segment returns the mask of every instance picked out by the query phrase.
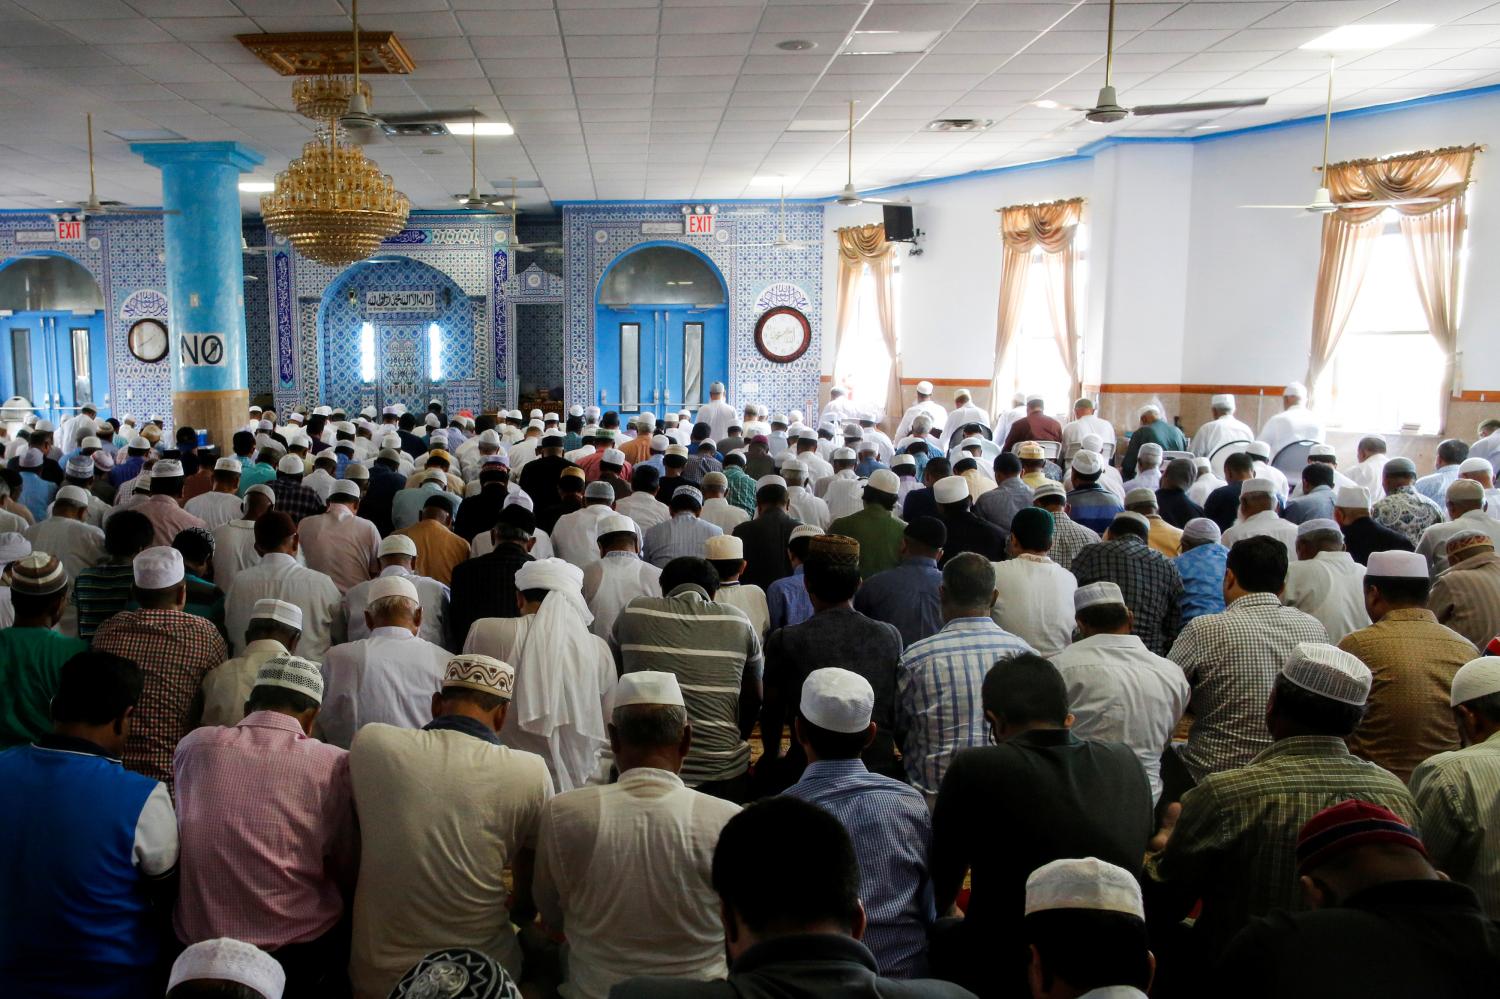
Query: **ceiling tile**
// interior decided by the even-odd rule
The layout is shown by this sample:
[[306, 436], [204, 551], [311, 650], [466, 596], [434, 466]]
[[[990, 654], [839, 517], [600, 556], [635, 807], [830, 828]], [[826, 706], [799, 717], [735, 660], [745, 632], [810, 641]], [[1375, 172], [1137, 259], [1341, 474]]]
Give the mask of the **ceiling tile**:
[[652, 9], [582, 10], [560, 10], [558, 15], [564, 34], [594, 35], [637, 34], [656, 34], [658, 27], [658, 10]]
[[[753, 6], [732, 6], [734, 7], [673, 8], [662, 11], [660, 22], [660, 33], [664, 35], [682, 34], [725, 33], [741, 33], [754, 32], [760, 22], [761, 8]], [[786, 37], [803, 37], [800, 35], [790, 35]]]

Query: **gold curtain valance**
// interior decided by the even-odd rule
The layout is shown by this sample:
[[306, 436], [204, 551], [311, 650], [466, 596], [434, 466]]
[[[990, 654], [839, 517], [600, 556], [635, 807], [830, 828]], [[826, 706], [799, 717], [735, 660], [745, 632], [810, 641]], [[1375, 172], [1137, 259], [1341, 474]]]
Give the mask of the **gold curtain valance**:
[[880, 222], [865, 225], [841, 228], [837, 230], [840, 256], [851, 262], [880, 260], [892, 251], [892, 245], [886, 241], [884, 226]]
[[1013, 250], [1028, 251], [1037, 246], [1049, 253], [1059, 253], [1071, 243], [1082, 215], [1085, 199], [1080, 197], [1039, 204], [1027, 204], [1008, 206], [998, 210], [1001, 217], [1000, 231], [1005, 245]]
[[[1385, 158], [1352, 160], [1329, 165], [1324, 183], [1335, 202], [1432, 198], [1437, 200], [1414, 204], [1392, 206], [1403, 216], [1423, 216], [1442, 210], [1463, 194], [1470, 182], [1474, 158], [1484, 147], [1472, 145], [1402, 154]], [[1373, 221], [1385, 210], [1384, 206], [1340, 208], [1334, 215], [1340, 220], [1355, 225]]]

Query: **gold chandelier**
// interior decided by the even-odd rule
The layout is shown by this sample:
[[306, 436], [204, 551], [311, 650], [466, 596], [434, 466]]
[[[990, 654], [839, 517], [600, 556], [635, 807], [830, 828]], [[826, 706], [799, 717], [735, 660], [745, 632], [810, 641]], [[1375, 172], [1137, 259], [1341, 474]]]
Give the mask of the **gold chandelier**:
[[303, 147], [302, 154], [276, 176], [274, 191], [261, 196], [261, 210], [267, 228], [290, 241], [302, 255], [328, 265], [343, 266], [373, 255], [383, 240], [403, 229], [411, 207], [408, 198], [395, 188], [394, 181], [367, 158], [359, 146], [341, 140], [337, 119], [347, 111], [355, 93], [369, 99], [369, 87], [360, 83], [357, 14], [354, 23], [354, 74], [352, 78], [329, 74], [298, 79], [292, 93], [298, 112], [319, 123], [318, 136]]

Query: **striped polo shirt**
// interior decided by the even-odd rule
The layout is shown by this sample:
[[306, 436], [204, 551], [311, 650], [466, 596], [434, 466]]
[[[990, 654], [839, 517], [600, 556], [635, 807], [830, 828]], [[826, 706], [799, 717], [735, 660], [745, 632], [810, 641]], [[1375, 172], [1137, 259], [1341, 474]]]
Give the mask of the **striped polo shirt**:
[[615, 624], [615, 639], [622, 658], [624, 672], [649, 670], [673, 672], [678, 678], [693, 731], [693, 742], [680, 774], [688, 786], [738, 777], [748, 769], [751, 749], [739, 731], [739, 703], [742, 680], [747, 674], [759, 680], [764, 663], [759, 637], [746, 615], [736, 607], [713, 602], [701, 587], [685, 583], [664, 597], [641, 597], [632, 601], [621, 613]]

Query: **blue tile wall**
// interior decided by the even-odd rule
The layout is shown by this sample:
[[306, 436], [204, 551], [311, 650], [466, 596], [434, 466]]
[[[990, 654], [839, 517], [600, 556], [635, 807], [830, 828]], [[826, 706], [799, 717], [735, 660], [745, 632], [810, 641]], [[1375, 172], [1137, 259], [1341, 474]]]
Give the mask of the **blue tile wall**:
[[516, 360], [518, 388], [522, 397], [532, 396], [540, 392], [556, 393], [561, 389], [563, 382], [565, 308], [562, 302], [531, 304], [523, 302], [517, 306], [516, 345]]
[[[267, 288], [269, 262], [265, 253], [252, 251], [244, 255], [243, 264], [246, 277], [255, 279], [244, 281], [247, 340], [245, 352], [248, 368], [248, 388], [251, 399], [273, 393], [273, 346], [271, 332], [271, 311], [268, 307]], [[246, 220], [244, 226], [245, 240], [250, 247], [263, 247], [265, 242], [265, 227], [256, 220]]]

